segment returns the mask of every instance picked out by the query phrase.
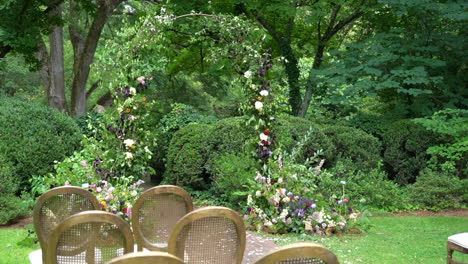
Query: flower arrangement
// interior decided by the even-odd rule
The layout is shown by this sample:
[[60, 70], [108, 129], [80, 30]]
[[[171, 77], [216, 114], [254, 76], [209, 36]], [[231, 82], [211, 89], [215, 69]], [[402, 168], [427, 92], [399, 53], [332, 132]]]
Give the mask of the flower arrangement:
[[[319, 176], [315, 176], [317, 168], [309, 169], [298, 169], [298, 165], [292, 166], [282, 164], [283, 168], [278, 171], [274, 172], [268, 176], [264, 176], [258, 172], [255, 178], [256, 185], [254, 190], [247, 198], [247, 210], [244, 220], [258, 231], [262, 230], [274, 233], [282, 233], [291, 232], [310, 233], [320, 235], [329, 235], [342, 233], [359, 226], [361, 219], [366, 216], [351, 206], [351, 201], [345, 197], [345, 183], [343, 184], [342, 197], [331, 196], [328, 200], [319, 193], [314, 192], [314, 181], [319, 180]], [[293, 170], [297, 173], [292, 174]]]
[[[98, 182], [95, 184], [83, 183], [81, 187], [93, 193], [99, 201], [101, 209], [104, 211], [110, 212], [120, 217], [128, 222], [132, 221], [131, 220], [132, 214], [132, 206], [135, 202], [137, 198], [141, 195], [143, 188], [142, 190], [141, 186], [144, 182], [143, 180], [139, 180], [134, 183], [130, 185], [124, 184], [120, 184], [113, 185], [107, 181], [103, 180]], [[65, 186], [70, 185], [70, 183], [66, 181]]]

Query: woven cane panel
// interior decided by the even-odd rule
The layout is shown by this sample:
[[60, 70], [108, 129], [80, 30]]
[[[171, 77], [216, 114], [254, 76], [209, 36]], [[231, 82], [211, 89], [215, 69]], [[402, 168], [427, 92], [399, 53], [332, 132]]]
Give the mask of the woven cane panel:
[[187, 207], [185, 201], [181, 196], [173, 194], [158, 194], [146, 198], [139, 210], [139, 221], [142, 234], [147, 240], [154, 244], [167, 243], [171, 232], [178, 220], [188, 213]]
[[234, 263], [237, 249], [240, 247], [240, 239], [237, 234], [235, 224], [229, 219], [221, 217], [207, 217], [195, 221], [190, 224], [185, 226], [179, 234], [177, 241], [177, 256], [182, 259], [187, 263], [194, 264], [221, 264], [219, 263], [227, 264]]
[[71, 193], [67, 193], [58, 195], [51, 197], [44, 202], [41, 209], [40, 216], [40, 220], [39, 220], [44, 238], [47, 240], [50, 234], [56, 226], [68, 217], [79, 212], [89, 210], [93, 210], [94, 206], [89, 199], [80, 195]]
[[120, 256], [124, 254], [124, 248], [125, 240], [121, 231], [115, 225], [104, 223], [82, 223], [72, 227], [61, 234], [57, 246], [57, 263], [60, 264], [85, 264], [83, 263], [103, 264], [115, 257]]
[[284, 260], [277, 263], [279, 264], [326, 264], [325, 262], [319, 259], [313, 258], [294, 258], [296, 259], [292, 259]]
[[326, 264], [325, 262], [319, 259], [313, 258], [293, 258], [295, 259], [290, 259], [278, 262], [278, 264]]

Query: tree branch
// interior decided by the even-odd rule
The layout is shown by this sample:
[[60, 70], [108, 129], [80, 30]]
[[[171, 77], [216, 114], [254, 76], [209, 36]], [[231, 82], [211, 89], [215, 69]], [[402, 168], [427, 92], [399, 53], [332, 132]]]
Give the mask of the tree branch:
[[100, 84], [101, 80], [97, 80], [99, 81], [94, 82], [91, 86], [89, 90], [86, 93], [86, 99], [88, 99], [93, 92], [99, 87], [99, 82]]

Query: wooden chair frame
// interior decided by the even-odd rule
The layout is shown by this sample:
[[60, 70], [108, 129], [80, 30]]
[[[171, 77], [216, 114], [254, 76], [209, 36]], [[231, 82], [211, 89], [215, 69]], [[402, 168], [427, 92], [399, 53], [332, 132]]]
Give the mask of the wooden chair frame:
[[246, 245], [246, 233], [244, 223], [241, 217], [236, 212], [231, 209], [225, 207], [215, 206], [210, 206], [198, 209], [191, 212], [179, 220], [172, 232], [169, 239], [168, 248], [168, 252], [173, 255], [177, 256], [177, 240], [180, 233], [184, 228], [185, 226], [189, 225], [194, 221], [204, 218], [209, 217], [224, 217], [232, 220], [236, 227], [237, 235], [240, 240], [240, 245], [237, 249], [235, 260], [235, 264], [241, 264]]
[[124, 254], [130, 253], [134, 251], [134, 241], [132, 232], [129, 224], [119, 217], [111, 213], [100, 211], [88, 211], [84, 212], [78, 213], [69, 217], [57, 226], [50, 236], [47, 247], [46, 262], [44, 263], [51, 264], [57, 264], [57, 245], [61, 234], [76, 225], [84, 223], [106, 223], [116, 225], [122, 233], [125, 240], [124, 250]]
[[42, 254], [43, 262], [45, 262], [45, 254], [48, 242], [48, 240], [46, 240], [42, 230], [41, 222], [39, 221], [42, 207], [45, 202], [52, 197], [60, 195], [69, 193], [70, 194], [74, 194], [85, 197], [90, 201], [94, 208], [94, 210], [100, 210], [100, 206], [98, 201], [96, 197], [91, 193], [83, 188], [71, 186], [64, 186], [60, 187], [54, 188], [40, 196], [35, 205], [33, 212], [33, 220], [34, 228], [36, 233], [42, 250]]
[[303, 258], [307, 258], [307, 257], [320, 259], [328, 264], [339, 264], [338, 260], [335, 254], [326, 248], [318, 244], [312, 243], [297, 243], [282, 247], [265, 256], [258, 260], [255, 264], [273, 264], [290, 259]]
[[174, 194], [182, 197], [185, 202], [187, 208], [187, 212], [193, 211], [193, 202], [191, 198], [189, 193], [182, 188], [177, 186], [171, 185], [161, 185], [149, 189], [142, 193], [133, 206], [132, 211], [132, 226], [134, 233], [135, 238], [137, 245], [138, 251], [142, 251], [144, 247], [145, 248], [150, 250], [159, 251], [167, 251], [167, 247], [161, 247], [154, 244], [147, 240], [145, 236], [141, 230], [141, 225], [139, 220], [140, 216], [140, 209], [146, 199], [151, 196], [162, 194]]
[[171, 254], [164, 252], [135, 252], [137, 253], [132, 253], [121, 256], [113, 259], [106, 264], [159, 264], [157, 263], [164, 264], [184, 264], [184, 262], [175, 256]]
[[447, 264], [467, 264], [453, 259], [453, 252], [456, 251], [460, 252], [464, 254], [468, 254], [468, 249], [456, 244], [449, 241], [447, 243], [447, 252], [448, 250], [447, 259]]

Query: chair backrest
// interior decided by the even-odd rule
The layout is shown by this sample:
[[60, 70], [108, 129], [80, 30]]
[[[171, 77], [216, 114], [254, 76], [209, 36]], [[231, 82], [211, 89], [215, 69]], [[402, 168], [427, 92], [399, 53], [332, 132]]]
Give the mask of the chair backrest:
[[164, 252], [139, 252], [135, 253], [132, 253], [121, 256], [114, 259], [106, 264], [184, 264], [184, 262], [175, 256]]
[[133, 206], [132, 211], [132, 225], [135, 237], [138, 247], [138, 251], [142, 251], [143, 248], [159, 251], [167, 251], [167, 243], [172, 230], [176, 223], [180, 219], [185, 215], [193, 210], [193, 202], [188, 192], [178, 186], [166, 185], [161, 185], [147, 190], [139, 197]]
[[118, 256], [133, 252], [134, 248], [134, 242], [132, 232], [129, 224], [119, 217], [111, 213], [100, 211], [87, 211], [70, 216], [57, 226], [51, 234], [48, 241], [46, 259], [46, 264], [63, 264], [67, 263], [72, 264], [78, 263], [99, 264], [105, 263]]
[[174, 228], [170, 236], [168, 246], [168, 252], [180, 258], [185, 262], [191, 263], [217, 264], [221, 263], [226, 264], [241, 263], [245, 248], [246, 242], [246, 237], [244, 224], [242, 218], [234, 211], [228, 208], [213, 206], [195, 210], [180, 219]]
[[45, 250], [49, 236], [56, 226], [68, 217], [76, 213], [77, 213], [89, 210], [100, 210], [99, 202], [93, 194], [82, 188], [70, 186], [64, 186], [52, 189], [42, 195], [38, 200], [35, 206], [33, 214], [34, 228], [43, 251]]
[[322, 246], [318, 244], [312, 243], [297, 243], [282, 247], [263, 257], [254, 264], [339, 264], [338, 260], [334, 253]]

